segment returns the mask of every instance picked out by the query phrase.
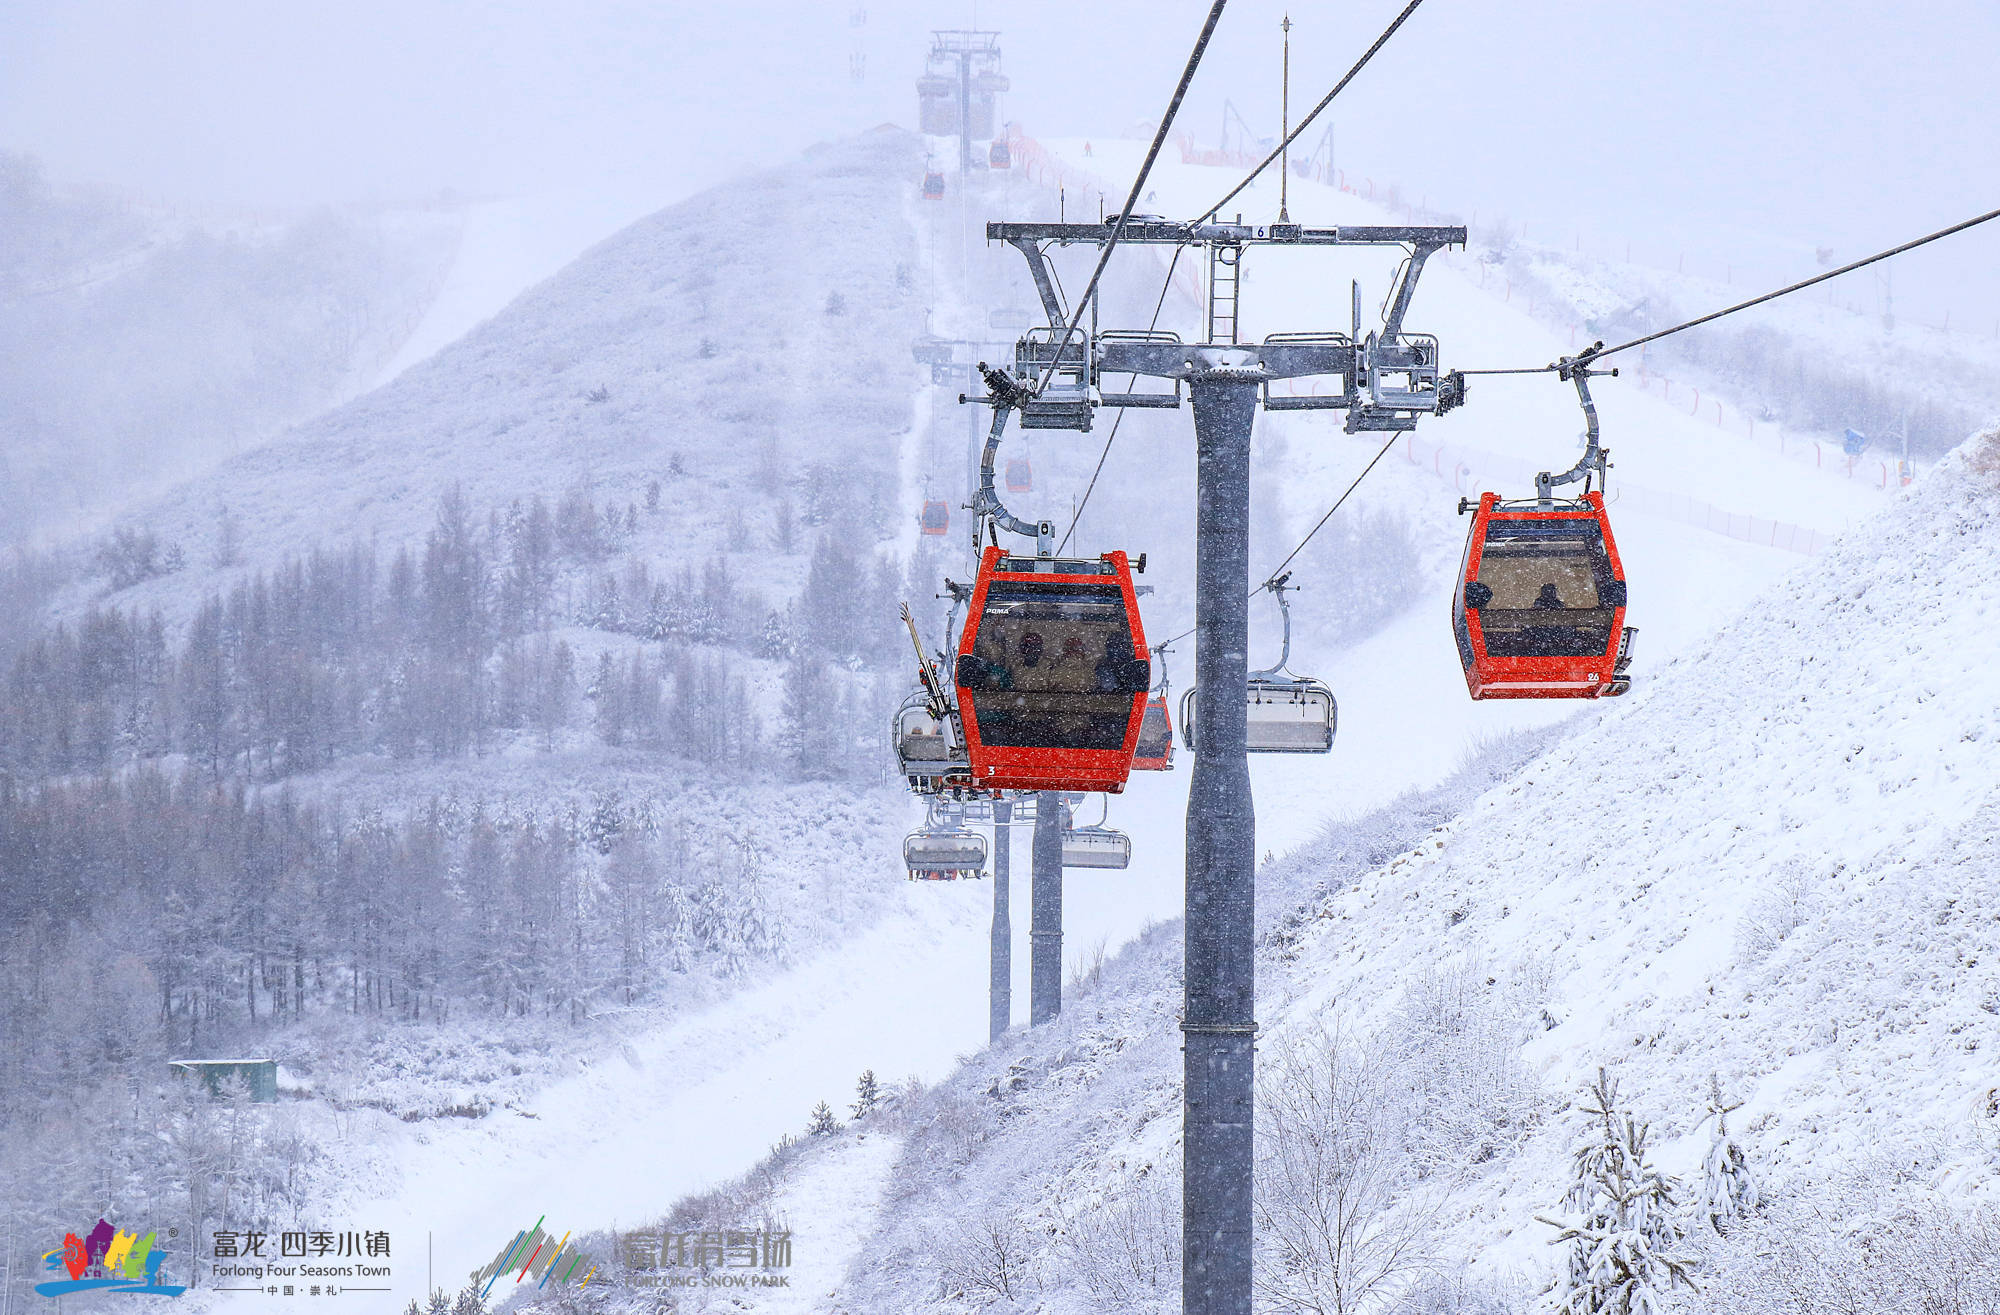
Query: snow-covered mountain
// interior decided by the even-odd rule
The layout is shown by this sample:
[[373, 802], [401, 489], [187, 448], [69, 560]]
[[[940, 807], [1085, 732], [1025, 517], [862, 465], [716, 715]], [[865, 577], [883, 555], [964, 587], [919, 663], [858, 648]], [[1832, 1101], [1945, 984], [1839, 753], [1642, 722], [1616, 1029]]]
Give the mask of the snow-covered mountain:
[[32, 156], [0, 152], [0, 222], [9, 236], [0, 264], [0, 542], [5, 547], [50, 540], [105, 521], [130, 501], [203, 472], [222, 460], [366, 389], [410, 336], [438, 293], [460, 235], [460, 217], [447, 209], [317, 211], [298, 214], [181, 213], [93, 190], [52, 185]]
[[[1066, 191], [1013, 173], [958, 180], [943, 205], [918, 200], [922, 139], [884, 129], [667, 210], [604, 242], [457, 343], [383, 387], [133, 514], [100, 575], [60, 592], [10, 694], [4, 746], [31, 805], [6, 816], [38, 857], [19, 925], [136, 882], [136, 935], [105, 974], [106, 947], [75, 929], [46, 952], [74, 1015], [140, 1020], [160, 1004], [175, 1045], [259, 1039], [316, 1083], [296, 1115], [335, 1171], [261, 1175], [232, 1208], [260, 1219], [333, 1203], [435, 1238], [442, 1285], [503, 1243], [524, 1198], [586, 1231], [645, 1221], [687, 1197], [728, 1228], [776, 1210], [798, 1237], [797, 1286], [759, 1308], [824, 1311], [985, 1305], [1165, 1310], [1178, 1284], [1178, 923], [1186, 771], [1134, 784], [1110, 815], [1136, 837], [1131, 871], [1073, 877], [1065, 900], [1072, 973], [1064, 1018], [958, 1061], [983, 1038], [987, 887], [903, 884], [894, 840], [920, 813], [883, 778], [880, 712], [907, 680], [893, 604], [914, 602], [936, 642], [938, 576], [964, 577], [964, 525], [939, 546], [914, 533], [920, 499], [962, 500], [972, 419], [909, 352], [925, 331], [991, 346], [1030, 297], [1015, 253], [982, 245], [981, 220], [1087, 210], [1093, 178], [1130, 176], [1139, 142], [1045, 143]], [[1442, 620], [1467, 486], [1570, 460], [1576, 399], [1546, 379], [1500, 379], [1384, 459], [1299, 563], [1297, 669], [1327, 677], [1343, 701], [1333, 755], [1257, 762], [1266, 1100], [1306, 1136], [1340, 1100], [1365, 1113], [1368, 1229], [1391, 1230], [1436, 1273], [1393, 1276], [1434, 1311], [1517, 1310], [1555, 1263], [1537, 1214], [1561, 1211], [1584, 1080], [1612, 1068], [1667, 1171], [1701, 1168], [1710, 1074], [1733, 1105], [1731, 1128], [1776, 1203], [1852, 1201], [1834, 1177], [1867, 1160], [1893, 1188], [1986, 1188], [1979, 1050], [1991, 1034], [1977, 885], [1996, 821], [1981, 753], [1997, 712], [1980, 667], [1997, 458], [1988, 437], [1900, 496], [1754, 443], [1620, 379], [1597, 397], [1629, 502], [1612, 504], [1645, 643], [1632, 697], [1589, 707], [1468, 704]], [[1188, 624], [1192, 461], [1184, 411], [1078, 436], [1010, 437], [1036, 472], [1016, 509], [1065, 522], [1103, 459], [1079, 542], [1150, 554], [1145, 625], [1155, 641]], [[1256, 564], [1275, 563], [1378, 452], [1320, 415], [1259, 418]], [[1549, 360], [1568, 344], [1461, 254], [1432, 262], [1410, 317], [1464, 366]], [[1275, 252], [1246, 271], [1246, 322], [1255, 332], [1344, 326], [1352, 275], [1379, 292], [1386, 261], [1328, 270]], [[86, 1209], [68, 1134], [40, 1135], [1, 1193], [31, 1230]], [[1197, 331], [1198, 302], [1142, 253], [1106, 284], [1105, 322]], [[197, 1112], [180, 1112], [173, 1160], [112, 1187], [212, 1227]], [[56, 1069], [57, 1006], [23, 993], [0, 1038], [11, 1090]], [[868, 1067], [895, 1095], [844, 1133], [760, 1154]], [[1715, 529], [1693, 502], [1847, 535], [1818, 558]], [[1188, 214], [1212, 198], [1222, 171], [1163, 162], [1147, 207]], [[1291, 203], [1312, 222], [1376, 222], [1373, 206], [1300, 180]], [[99, 1124], [137, 1143], [146, 1115], [107, 1060]], [[177, 839], [207, 828], [206, 861], [180, 863]], [[1713, 1275], [1750, 1272], [1716, 1248]]]

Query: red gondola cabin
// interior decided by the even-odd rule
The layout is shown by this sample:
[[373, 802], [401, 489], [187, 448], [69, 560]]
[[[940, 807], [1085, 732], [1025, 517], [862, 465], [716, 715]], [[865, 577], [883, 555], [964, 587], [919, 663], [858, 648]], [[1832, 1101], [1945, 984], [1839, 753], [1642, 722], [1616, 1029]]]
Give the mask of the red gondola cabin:
[[948, 532], [950, 523], [949, 506], [944, 500], [934, 500], [925, 501], [920, 518], [921, 532], [926, 535], [943, 535]]
[[945, 194], [945, 179], [943, 174], [935, 170], [927, 170], [922, 187], [922, 196], [928, 200], [941, 200]]
[[1493, 492], [1481, 495], [1468, 538], [1451, 619], [1469, 691], [1473, 699], [1526, 698], [1595, 698], [1625, 693], [1633, 632], [1623, 626], [1628, 590], [1601, 493], [1592, 490], [1576, 501], [1502, 503]]
[[1151, 667], [1126, 554], [1117, 551], [1090, 559], [1015, 557], [987, 547], [973, 589], [954, 672], [973, 781], [981, 789], [1121, 791], [1131, 770], [1151, 682]]

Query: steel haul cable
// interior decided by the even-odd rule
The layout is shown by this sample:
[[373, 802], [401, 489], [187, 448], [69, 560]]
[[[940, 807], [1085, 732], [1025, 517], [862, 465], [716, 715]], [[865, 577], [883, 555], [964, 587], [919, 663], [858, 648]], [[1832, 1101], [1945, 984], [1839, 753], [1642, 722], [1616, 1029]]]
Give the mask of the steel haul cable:
[[[1399, 431], [1390, 437], [1318, 522], [1272, 571], [1267, 574], [1266, 581], [1250, 591], [1250, 597], [1268, 587], [1326, 524], [1402, 435]], [[1194, 633], [1195, 627], [1190, 628], [1152, 647], [1164, 648]]]
[[[1594, 361], [1686, 330], [1801, 290], [1985, 223], [2000, 217], [2000, 209], [1996, 209], [1840, 267], [1665, 329], [1656, 331], [1609, 348], [1592, 347], [1574, 359]], [[1558, 363], [1543, 366], [1506, 369], [1467, 370], [1458, 372], [1467, 375], [1537, 374], [1558, 371]]]
[[[1081, 500], [1074, 511], [1071, 523], [1056, 551], [1060, 555], [1074, 533], [1083, 511], [1086, 507], [1126, 412], [1127, 408], [1120, 408]], [[1161, 312], [1184, 248], [1176, 247], [1157, 302], [1148, 331], [1156, 329]], [[1128, 394], [1136, 389], [1136, 375], [1126, 389]]]
[[1228, 0], [1215, 0], [1168, 105], [1129, 194], [1114, 223], [1108, 239], [1100, 252], [1097, 263], [1061, 339], [1056, 343], [1047, 369], [1035, 385], [1035, 392], [1040, 393], [1054, 373], [1063, 352], [1074, 337], [1113, 250], [1118, 243], [1164, 142]]
[[1411, 0], [1348, 72], [1283, 141], [1234, 188], [1217, 202], [1202, 213], [1204, 218], [1215, 216], [1220, 209], [1247, 187], [1300, 136], [1319, 114], [1324, 111], [1419, 6], [1423, 0]]

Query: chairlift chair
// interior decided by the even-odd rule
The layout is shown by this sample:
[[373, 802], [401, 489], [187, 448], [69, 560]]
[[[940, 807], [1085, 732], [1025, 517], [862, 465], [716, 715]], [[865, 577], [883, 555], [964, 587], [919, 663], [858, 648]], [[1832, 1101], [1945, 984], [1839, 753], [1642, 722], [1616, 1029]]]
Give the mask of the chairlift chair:
[[903, 857], [910, 880], [951, 880], [983, 877], [988, 854], [987, 840], [981, 833], [962, 826], [954, 826], [933, 822], [907, 836], [903, 845]]
[[1062, 815], [1065, 824], [1062, 836], [1062, 867], [1121, 871], [1130, 865], [1131, 841], [1129, 835], [1108, 826], [1108, 796], [1101, 796], [1105, 809], [1096, 825], [1076, 826], [1073, 815], [1083, 796], [1071, 796], [1066, 800]]
[[1101, 826], [1074, 827], [1064, 833], [1062, 844], [1062, 866], [1068, 868], [1123, 870], [1129, 866], [1132, 846], [1129, 835], [1119, 830]]
[[[1539, 474], [1535, 499], [1505, 502], [1489, 490], [1474, 505], [1461, 498], [1460, 512], [1474, 511], [1452, 606], [1454, 637], [1472, 699], [1595, 698], [1626, 694], [1636, 631], [1624, 625], [1628, 588], [1601, 491], [1609, 455], [1600, 445], [1597, 415], [1587, 387], [1588, 364], [1602, 343], [1558, 363], [1560, 377], [1575, 383], [1587, 421], [1585, 454], [1563, 475]], [[1554, 488], [1581, 479], [1586, 489], [1579, 499], [1557, 499]]]
[[[1289, 573], [1265, 584], [1279, 604], [1283, 623], [1283, 641], [1279, 661], [1271, 667], [1247, 674], [1245, 693], [1245, 750], [1252, 753], [1327, 753], [1332, 749], [1337, 727], [1337, 703], [1329, 687], [1316, 678], [1295, 675], [1288, 670], [1290, 635], [1289, 606], [1285, 599]], [[1191, 687], [1183, 698], [1181, 709], [1183, 742], [1190, 751], [1196, 750], [1195, 733], [1197, 690]]]
[[1095, 558], [1018, 557], [990, 545], [982, 555], [953, 673], [973, 780], [978, 789], [1121, 791], [1130, 772], [1152, 678], [1127, 554], [1117, 550]]
[[920, 793], [933, 794], [945, 789], [952, 780], [966, 780], [969, 766], [963, 745], [949, 715], [942, 719], [933, 715], [926, 692], [918, 688], [904, 700], [892, 719], [892, 744], [898, 760], [899, 771], [911, 788]]

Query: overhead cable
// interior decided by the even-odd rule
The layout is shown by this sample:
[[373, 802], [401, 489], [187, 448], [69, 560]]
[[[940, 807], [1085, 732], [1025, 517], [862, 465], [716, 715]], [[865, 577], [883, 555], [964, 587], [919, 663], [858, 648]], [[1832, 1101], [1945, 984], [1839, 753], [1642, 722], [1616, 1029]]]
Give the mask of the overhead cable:
[[1057, 342], [1046, 370], [1036, 384], [1035, 391], [1040, 393], [1054, 373], [1064, 351], [1074, 337], [1113, 250], [1118, 243], [1160, 151], [1228, 0], [1215, 0], [1190, 55], [1127, 198], [1116, 218], [1108, 239], [1100, 251], [1098, 260], [1080, 299], [1076, 303], [1062, 338]]
[[1287, 149], [1365, 66], [1423, 1], [1411, 0], [1393, 22], [1388, 26], [1348, 72], [1263, 161], [1253, 168], [1239, 184], [1201, 214], [1204, 219], [1214, 217], [1221, 208], [1246, 188]]

